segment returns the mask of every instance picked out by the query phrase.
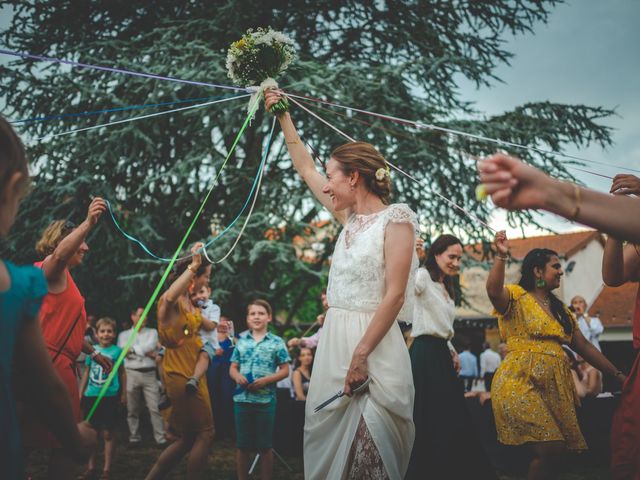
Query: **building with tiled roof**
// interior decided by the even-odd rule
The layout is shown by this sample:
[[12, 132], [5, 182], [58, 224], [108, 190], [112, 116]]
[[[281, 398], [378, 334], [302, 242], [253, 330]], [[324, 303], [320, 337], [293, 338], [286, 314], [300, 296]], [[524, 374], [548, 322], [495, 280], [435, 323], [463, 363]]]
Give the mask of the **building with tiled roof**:
[[[605, 240], [602, 234], [592, 229], [579, 232], [539, 236], [508, 240], [512, 259], [508, 264], [505, 277], [505, 283], [517, 283], [520, 277], [520, 263], [527, 253], [534, 248], [547, 248], [558, 252], [565, 273], [559, 289], [555, 292], [566, 304], [576, 295], [582, 295], [590, 304], [595, 300], [603, 285], [601, 266]], [[465, 297], [469, 304], [458, 309], [458, 316], [464, 317], [490, 313], [492, 309], [485, 290], [485, 284], [492, 261], [492, 254], [480, 244], [466, 246], [465, 251], [473, 262], [461, 272], [461, 284], [464, 290]]]
[[603, 286], [598, 295], [589, 308], [589, 316], [598, 316], [606, 329], [601, 340], [608, 341], [624, 341], [630, 339], [635, 304], [639, 283], [637, 282], [630, 282], [618, 287], [613, 287]]
[[[603, 351], [613, 363], [622, 368], [629, 368], [634, 357], [634, 353], [631, 344], [633, 315], [638, 282], [632, 282], [616, 288], [604, 286], [601, 271], [605, 240], [602, 234], [591, 229], [579, 232], [508, 240], [512, 259], [508, 264], [505, 274], [505, 283], [518, 283], [522, 258], [533, 248], [548, 248], [558, 252], [565, 273], [560, 288], [554, 292], [568, 305], [575, 294], [584, 297], [589, 305], [589, 315], [600, 318], [605, 328], [600, 340]], [[469, 343], [475, 346], [476, 353], [481, 351], [479, 346], [485, 340], [495, 347], [500, 340], [496, 320], [492, 315], [492, 307], [486, 293], [485, 286], [493, 255], [489, 245], [476, 244], [465, 246], [467, 262], [460, 275], [460, 283], [468, 304], [457, 308], [454, 343]]]

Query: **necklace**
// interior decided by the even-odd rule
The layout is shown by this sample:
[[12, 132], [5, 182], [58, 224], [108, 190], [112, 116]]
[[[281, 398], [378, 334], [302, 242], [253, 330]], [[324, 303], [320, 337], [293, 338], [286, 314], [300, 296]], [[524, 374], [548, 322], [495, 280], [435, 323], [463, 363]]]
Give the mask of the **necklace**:
[[536, 299], [544, 306], [542, 307], [548, 308], [550, 304], [550, 300], [549, 297], [545, 297], [544, 299], [540, 299], [540, 298], [536, 296]]

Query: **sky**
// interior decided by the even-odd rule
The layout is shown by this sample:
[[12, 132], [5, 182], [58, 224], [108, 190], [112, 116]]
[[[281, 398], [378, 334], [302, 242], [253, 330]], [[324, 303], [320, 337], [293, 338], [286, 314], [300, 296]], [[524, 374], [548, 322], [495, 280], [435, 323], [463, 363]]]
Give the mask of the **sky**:
[[[536, 24], [532, 33], [508, 38], [504, 47], [515, 55], [510, 65], [502, 65], [496, 71], [496, 75], [504, 81], [479, 90], [469, 82], [460, 81], [459, 86], [463, 98], [476, 102], [476, 108], [489, 114], [496, 114], [531, 101], [549, 101], [570, 104], [582, 104], [616, 109], [617, 116], [606, 119], [603, 123], [614, 128], [613, 145], [606, 150], [596, 147], [579, 150], [574, 148], [567, 149], [567, 153], [612, 165], [608, 166], [585, 164], [585, 169], [611, 176], [624, 172], [615, 165], [640, 169], [640, 136], [637, 131], [640, 124], [640, 56], [638, 49], [640, 42], [640, 0], [571, 0], [554, 8], [547, 24]], [[584, 173], [571, 172], [587, 186], [602, 191], [608, 191], [611, 180]], [[543, 224], [559, 232], [570, 231], [583, 228], [547, 213], [541, 220]], [[514, 236], [520, 236], [520, 231], [508, 228], [502, 212], [495, 214], [491, 223], [494, 228], [504, 228]], [[527, 235], [541, 233], [525, 225]]]
[[[612, 165], [588, 165], [584, 168], [610, 176], [623, 172], [617, 166], [640, 169], [640, 136], [637, 131], [640, 121], [640, 56], [637, 51], [640, 40], [640, 0], [570, 0], [553, 8], [547, 24], [537, 23], [531, 33], [506, 38], [505, 48], [515, 55], [510, 65], [502, 65], [494, 72], [505, 83], [495, 83], [488, 88], [476, 89], [474, 85], [461, 79], [459, 83], [460, 93], [463, 99], [474, 101], [478, 110], [490, 114], [496, 114], [531, 101], [548, 101], [571, 104], [581, 104], [614, 108], [617, 115], [607, 119], [603, 123], [614, 128], [613, 145], [606, 150], [596, 147], [580, 150], [569, 148], [567, 153]], [[542, 223], [555, 231], [564, 232], [583, 228], [546, 213], [541, 218]], [[573, 172], [586, 186], [602, 191], [609, 191], [610, 180], [583, 173]], [[521, 236], [521, 229], [513, 230], [507, 226], [504, 213], [497, 210], [490, 223], [495, 229], [505, 228], [512, 237]], [[6, 28], [12, 11], [0, 9], [0, 29]], [[543, 233], [532, 227], [523, 226], [527, 235]], [[0, 67], [8, 58], [0, 56]]]

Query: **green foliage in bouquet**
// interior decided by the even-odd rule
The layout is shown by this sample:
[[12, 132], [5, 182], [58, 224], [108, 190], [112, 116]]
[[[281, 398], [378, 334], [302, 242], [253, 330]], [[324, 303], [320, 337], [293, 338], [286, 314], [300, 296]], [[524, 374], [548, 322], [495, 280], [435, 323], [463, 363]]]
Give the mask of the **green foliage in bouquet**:
[[[295, 57], [294, 43], [291, 39], [282, 33], [268, 28], [249, 29], [241, 39], [233, 43], [227, 53], [226, 65], [229, 77], [237, 84], [245, 86], [261, 86], [267, 80], [273, 80], [273, 84], [277, 85], [273, 79], [286, 70]], [[283, 99], [272, 107], [271, 111], [275, 113], [288, 110], [288, 101]]]

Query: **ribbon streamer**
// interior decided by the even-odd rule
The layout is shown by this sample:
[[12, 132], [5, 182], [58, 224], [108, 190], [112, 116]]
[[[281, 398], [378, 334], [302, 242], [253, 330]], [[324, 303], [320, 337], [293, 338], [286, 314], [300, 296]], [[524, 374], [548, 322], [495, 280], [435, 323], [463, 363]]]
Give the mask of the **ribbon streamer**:
[[0, 49], [0, 54], [37, 60], [68, 65], [75, 67], [84, 68], [146, 78], [169, 81], [186, 84], [200, 86], [233, 90], [247, 92], [246, 88], [217, 84], [183, 79], [172, 77], [133, 71], [119, 68], [107, 67], [66, 60], [53, 57], [49, 57]]
[[[230, 231], [230, 230], [240, 218], [248, 205], [256, 188], [259, 188], [259, 179], [266, 160], [266, 154], [264, 153], [249, 193], [240, 211], [236, 216], [224, 230], [206, 243], [203, 247], [203, 251], [206, 257], [206, 249]], [[130, 234], [123, 229], [116, 218], [110, 203], [107, 200], [107, 206], [113, 222], [117, 230], [127, 239], [139, 245], [146, 254], [159, 261], [163, 262], [167, 262], [171, 260], [170, 258], [161, 257], [155, 254], [139, 239]], [[265, 153], [270, 147], [273, 134], [273, 126], [268, 138], [267, 147]], [[191, 257], [191, 255], [186, 255], [175, 260], [178, 261]]]
[[36, 117], [25, 119], [10, 121], [10, 123], [14, 125], [21, 124], [26, 124], [46, 121], [50, 120], [70, 118], [97, 115], [105, 113], [111, 113], [115, 112], [158, 107], [167, 106], [185, 103], [201, 102], [223, 98], [227, 98], [227, 96], [216, 96], [214, 97], [207, 97], [195, 98], [152, 104], [145, 104], [121, 107], [117, 107], [93, 111], [89, 111], [56, 115]]
[[170, 273], [172, 268], [192, 231], [216, 185], [218, 179], [236, 147], [241, 137], [248, 125], [259, 104], [260, 103], [256, 102], [247, 116], [236, 137], [220, 169], [214, 179], [210, 188], [207, 193], [187, 230], [173, 255], [152, 295], [146, 305], [141, 316], [121, 353], [114, 364], [112, 369], [108, 376], [85, 420], [89, 422], [115, 376], [127, 353], [133, 344], [138, 332], [147, 316], [152, 306], [159, 294]]
[[[429, 191], [437, 196], [453, 207], [459, 210], [469, 217], [495, 233], [495, 229], [463, 207], [454, 202], [433, 189], [428, 185], [424, 183], [387, 160], [386, 163], [397, 171], [411, 180], [427, 189]], [[331, 128], [350, 141], [355, 142], [356, 140], [342, 131], [307, 108], [293, 98], [289, 98], [292, 102]], [[285, 96], [289, 96], [286, 93]]]
[[76, 129], [54, 134], [50, 134], [30, 140], [29, 142], [35, 142], [57, 137], [69, 135], [75, 133], [106, 127], [159, 116], [186, 110], [205, 107], [211, 105], [225, 102], [250, 96], [250, 94], [242, 94], [221, 99], [180, 108], [129, 118], [83, 128]]
[[371, 111], [343, 105], [328, 101], [308, 96], [292, 94], [282, 90], [279, 91], [290, 99], [295, 98], [321, 103], [339, 108], [380, 118], [395, 122], [413, 126], [417, 128], [439, 131], [454, 135], [463, 136], [504, 146], [533, 151], [537, 153], [559, 156], [583, 162], [601, 165], [637, 173], [640, 173], [640, 170], [598, 161], [592, 160], [577, 156], [555, 151], [531, 147], [515, 143], [492, 138], [448, 128], [393, 116], [377, 113]]
[[[275, 128], [276, 120], [275, 116], [274, 116], [271, 129], [269, 135], [266, 146], [264, 150], [262, 159], [261, 159], [259, 171], [256, 178], [258, 181], [253, 201], [244, 223], [236, 239], [227, 253], [219, 260], [213, 260], [209, 257], [206, 249], [207, 245], [204, 246], [202, 250], [207, 260], [212, 264], [219, 264], [226, 260], [231, 254], [238, 244], [251, 217], [259, 195], [261, 183], [265, 169], [267, 156], [270, 150], [271, 142]], [[251, 192], [240, 213], [221, 235], [216, 236], [214, 240], [218, 238], [223, 234], [227, 232], [243, 212], [251, 195]]]
[[[417, 140], [404, 132], [397, 130], [391, 129], [362, 120], [354, 118], [351, 118], [347, 115], [319, 105], [315, 105], [316, 108], [327, 112], [367, 126], [371, 128], [378, 129], [394, 136], [404, 138], [413, 141]], [[565, 168], [574, 170], [604, 178], [613, 179], [613, 177], [577, 167], [570, 165], [566, 165]], [[480, 161], [480, 158], [462, 150], [453, 149], [476, 161]], [[318, 158], [318, 154], [308, 142], [307, 144], [313, 152], [317, 159]], [[304, 105], [311, 106], [308, 101], [301, 101]], [[430, 143], [425, 141], [428, 145]]]

